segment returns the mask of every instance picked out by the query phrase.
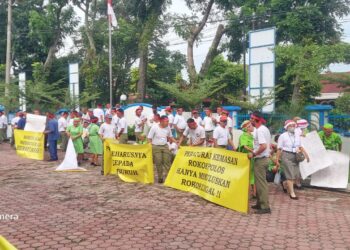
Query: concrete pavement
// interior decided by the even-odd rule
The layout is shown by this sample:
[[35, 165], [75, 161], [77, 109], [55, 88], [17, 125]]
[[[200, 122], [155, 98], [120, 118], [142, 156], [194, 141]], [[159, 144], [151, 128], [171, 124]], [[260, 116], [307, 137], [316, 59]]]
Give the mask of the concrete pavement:
[[[20, 158], [8, 144], [1, 144], [0, 152], [0, 233], [19, 249], [177, 249], [350, 249], [350, 194], [314, 189], [307, 189], [296, 192], [300, 199], [296, 202], [284, 194], [279, 186], [270, 183], [270, 202], [272, 211], [271, 215], [242, 214], [211, 203], [197, 196], [165, 187], [159, 184], [149, 185], [125, 183], [113, 176], [101, 177], [99, 169], [87, 166], [88, 172], [72, 172], [58, 173], [53, 171], [57, 163], [51, 163]], [[12, 219], [1, 217], [6, 215], [12, 215]]]

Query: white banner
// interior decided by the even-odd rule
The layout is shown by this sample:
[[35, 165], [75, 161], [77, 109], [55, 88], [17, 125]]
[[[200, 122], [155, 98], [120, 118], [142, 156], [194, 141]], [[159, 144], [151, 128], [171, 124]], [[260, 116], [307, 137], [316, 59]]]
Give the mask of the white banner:
[[348, 183], [349, 169], [349, 156], [339, 152], [335, 151], [327, 150], [327, 156], [332, 159], [335, 159], [333, 164], [329, 167], [318, 171], [311, 176], [311, 185], [313, 186], [333, 188], [347, 188]]
[[311, 162], [304, 161], [300, 163], [300, 172], [303, 179], [316, 172], [320, 170], [328, 167], [333, 164], [332, 158], [328, 155], [326, 150], [317, 132], [314, 131], [306, 135], [306, 137], [301, 137], [301, 142], [303, 147], [309, 156]]
[[72, 140], [70, 138], [69, 140], [66, 152], [65, 157], [62, 163], [57, 167], [55, 171], [87, 171], [86, 169], [79, 167], [78, 166], [77, 157]]
[[40, 132], [44, 132], [46, 125], [46, 116], [37, 115], [31, 114], [27, 114], [26, 117], [26, 124], [24, 129], [25, 131]]

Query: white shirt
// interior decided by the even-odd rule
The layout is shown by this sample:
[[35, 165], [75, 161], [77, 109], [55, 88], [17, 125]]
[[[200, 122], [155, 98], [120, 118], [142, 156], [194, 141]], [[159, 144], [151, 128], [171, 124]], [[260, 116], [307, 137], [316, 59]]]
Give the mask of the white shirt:
[[98, 122], [103, 122], [104, 120], [104, 112], [103, 110], [99, 108], [95, 108], [93, 111], [93, 115], [98, 118]]
[[58, 120], [58, 131], [61, 132], [65, 132], [68, 124], [66, 118], [62, 117], [61, 116]]
[[11, 120], [11, 124], [12, 126], [16, 126], [20, 118], [18, 115], [17, 117], [15, 117]]
[[173, 128], [174, 118], [173, 114], [169, 113], [171, 114], [167, 115], [167, 116], [169, 120], [169, 125], [172, 130]]
[[213, 134], [213, 138], [217, 140], [217, 145], [222, 146], [227, 146], [228, 144], [228, 140], [231, 139], [230, 133], [229, 132], [227, 128], [224, 128], [220, 126], [217, 126], [214, 130]]
[[[204, 139], [206, 138], [205, 133], [205, 132], [204, 128], [198, 125], [196, 129], [190, 129], [188, 126], [185, 130], [183, 134], [185, 136], [189, 138], [191, 143], [192, 144], [196, 144], [200, 142], [200, 139]], [[205, 146], [205, 140], [204, 141], [201, 145], [198, 146]]]
[[199, 116], [196, 118], [192, 117], [192, 119], [194, 119], [198, 126], [202, 126], [203, 121], [201, 117]]
[[159, 125], [154, 125], [156, 126], [152, 126], [152, 127], [150, 130], [147, 138], [152, 140], [152, 145], [167, 145], [168, 137], [172, 137], [172, 135], [171, 130], [169, 126], [165, 128], [160, 127]]
[[230, 129], [230, 131], [233, 127], [233, 120], [229, 117], [227, 117], [227, 123], [226, 128]]
[[105, 115], [110, 115], [111, 113], [111, 107], [110, 109], [106, 109], [105, 111]]
[[5, 128], [7, 126], [8, 122], [7, 118], [4, 113], [1, 117], [0, 115], [0, 128]]
[[117, 126], [117, 133], [119, 134], [122, 129], [124, 129], [123, 132], [123, 134], [127, 134], [128, 127], [127, 124], [125, 117], [121, 117], [123, 118], [119, 118]]
[[68, 126], [72, 126], [74, 122], [74, 118], [69, 118], [68, 121]]
[[110, 138], [114, 139], [115, 137], [114, 128], [112, 124], [111, 124], [104, 123], [100, 126], [99, 133], [104, 139], [109, 138]]
[[84, 114], [82, 116], [83, 121], [84, 120], [90, 120], [90, 117], [88, 113]]
[[202, 123], [204, 127], [205, 131], [213, 131], [215, 128], [214, 122], [213, 122], [211, 117], [207, 116], [205, 116]]
[[135, 132], [140, 133], [138, 132], [143, 132], [143, 120], [141, 119], [141, 115], [140, 117], [136, 116], [135, 123]]
[[113, 125], [114, 131], [117, 131], [118, 127], [119, 118], [116, 114], [112, 116], [112, 119], [111, 124]]
[[265, 150], [260, 154], [255, 157], [256, 158], [268, 157], [270, 156], [270, 152], [271, 136], [269, 129], [266, 126], [262, 125], [258, 128], [256, 128], [256, 132], [254, 134], [254, 152], [256, 152], [261, 144], [267, 144], [267, 146]]
[[281, 134], [278, 140], [278, 149], [283, 149], [281, 150], [291, 152], [295, 153], [297, 148], [301, 146], [300, 137], [301, 136], [294, 133], [294, 134], [287, 132], [283, 132], [285, 133]]
[[182, 115], [176, 114], [176, 116], [175, 116], [173, 124], [177, 126], [179, 130], [180, 129], [185, 129], [187, 125], [185, 119]]

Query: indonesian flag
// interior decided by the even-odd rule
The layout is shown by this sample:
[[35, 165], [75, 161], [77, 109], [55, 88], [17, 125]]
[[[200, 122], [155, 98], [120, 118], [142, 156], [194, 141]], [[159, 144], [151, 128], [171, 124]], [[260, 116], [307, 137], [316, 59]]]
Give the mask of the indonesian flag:
[[117, 21], [112, 5], [112, 0], [106, 0], [108, 1], [107, 4], [107, 12], [109, 21], [113, 27], [117, 27], [118, 25]]

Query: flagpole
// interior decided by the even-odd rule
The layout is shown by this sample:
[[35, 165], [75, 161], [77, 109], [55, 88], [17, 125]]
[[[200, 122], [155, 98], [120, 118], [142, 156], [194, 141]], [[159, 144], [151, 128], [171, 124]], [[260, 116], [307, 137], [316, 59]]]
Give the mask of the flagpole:
[[108, 21], [109, 35], [109, 76], [110, 94], [110, 104], [112, 108], [112, 90], [113, 92], [112, 85], [112, 47], [111, 30], [111, 15], [108, 15], [109, 23]]

